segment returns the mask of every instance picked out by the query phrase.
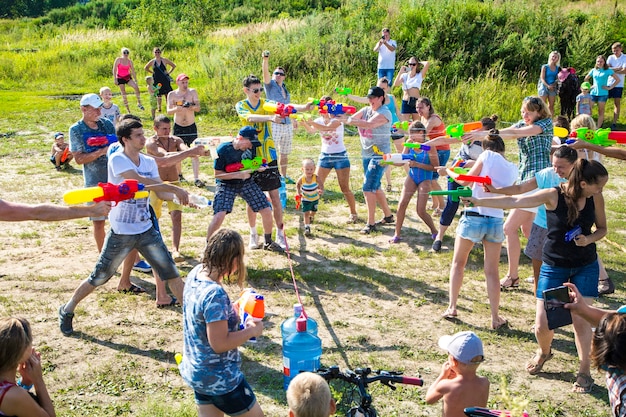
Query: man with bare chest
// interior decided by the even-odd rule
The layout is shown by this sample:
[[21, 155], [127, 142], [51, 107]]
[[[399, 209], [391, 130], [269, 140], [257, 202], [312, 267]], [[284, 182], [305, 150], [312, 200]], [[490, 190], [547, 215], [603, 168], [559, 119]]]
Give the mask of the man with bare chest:
[[[174, 123], [173, 134], [181, 138], [184, 143], [189, 147], [198, 136], [197, 129], [195, 122], [195, 113], [200, 111], [200, 105], [198, 93], [195, 89], [188, 88], [189, 77], [186, 74], [182, 73], [177, 76], [176, 81], [178, 88], [168, 93], [167, 100], [167, 115], [173, 115]], [[194, 184], [198, 187], [204, 187], [205, 183], [199, 179], [199, 159], [195, 156], [192, 160], [192, 166], [194, 178]], [[179, 176], [180, 180], [184, 180], [179, 168]]]
[[[163, 157], [189, 149], [182, 139], [176, 136], [171, 136], [171, 120], [166, 116], [162, 115], [155, 118], [153, 127], [156, 133], [146, 141], [146, 150], [149, 155], [157, 157]], [[183, 262], [184, 256], [180, 253], [179, 248], [182, 230], [182, 206], [172, 201], [167, 201], [168, 209], [172, 222], [172, 256], [175, 262]], [[179, 173], [178, 168], [175, 164], [170, 166], [158, 166], [159, 177], [165, 182], [177, 182]], [[150, 195], [150, 203], [154, 211], [157, 218], [161, 218], [163, 202], [156, 194], [151, 192]]]

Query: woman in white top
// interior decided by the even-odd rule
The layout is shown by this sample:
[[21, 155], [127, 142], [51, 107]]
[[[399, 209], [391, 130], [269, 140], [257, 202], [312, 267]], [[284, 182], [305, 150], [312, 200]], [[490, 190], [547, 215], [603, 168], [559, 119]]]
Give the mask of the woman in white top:
[[[469, 254], [475, 243], [482, 242], [484, 250], [484, 270], [491, 313], [491, 328], [495, 330], [507, 324], [506, 320], [499, 316], [500, 289], [499, 280], [499, 264], [501, 248], [504, 237], [503, 227], [504, 219], [503, 209], [496, 209], [470, 206], [465, 208], [460, 219], [456, 232], [456, 236], [453, 259], [450, 271], [449, 305], [442, 317], [448, 319], [453, 319], [457, 317], [457, 303]], [[509, 186], [515, 183], [518, 175], [517, 166], [504, 158], [505, 145], [497, 130], [493, 129], [484, 137], [482, 144], [484, 151], [478, 158], [467, 175], [488, 176], [500, 186]], [[456, 181], [462, 185], [472, 184], [472, 196], [477, 197], [485, 196], [486, 192], [481, 184]]]
[[408, 62], [408, 66], [402, 66], [400, 72], [394, 81], [393, 88], [402, 85], [403, 92], [400, 119], [403, 121], [415, 121], [420, 119], [417, 114], [416, 105], [417, 99], [419, 98], [423, 80], [425, 79], [429, 66], [429, 61], [418, 61], [413, 55]]
[[[321, 151], [319, 156], [316, 175], [322, 190], [327, 177], [334, 167], [340, 188], [349, 206], [350, 212], [350, 216], [347, 222], [352, 224], [358, 221], [355, 198], [353, 193], [350, 188], [350, 163], [345, 145], [343, 140], [344, 136], [344, 125], [332, 115], [325, 113], [313, 121], [308, 120], [303, 120], [301, 123], [309, 133], [319, 132], [321, 137]], [[329, 101], [333, 99], [327, 96], [320, 100]]]

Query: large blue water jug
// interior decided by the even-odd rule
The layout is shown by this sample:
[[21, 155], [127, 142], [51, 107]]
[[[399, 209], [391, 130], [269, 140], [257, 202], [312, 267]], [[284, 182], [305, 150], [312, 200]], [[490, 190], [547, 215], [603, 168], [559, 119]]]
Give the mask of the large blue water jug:
[[320, 368], [320, 360], [322, 352], [322, 343], [319, 337], [304, 330], [292, 334], [283, 340], [283, 362], [284, 384], [284, 389], [287, 390], [290, 382], [296, 375], [302, 371], [307, 371], [314, 372]]
[[[284, 341], [288, 336], [289, 336], [297, 331], [296, 322], [302, 313], [302, 304], [296, 303], [293, 307], [293, 317], [286, 320], [281, 324], [281, 336]], [[317, 336], [318, 332], [318, 325], [316, 321], [311, 317], [307, 317], [307, 321], [306, 324], [307, 328], [307, 332]]]
[[280, 181], [281, 184], [279, 190], [279, 195], [282, 208], [284, 209], [286, 208], [287, 198], [287, 194], [285, 178], [281, 176]]

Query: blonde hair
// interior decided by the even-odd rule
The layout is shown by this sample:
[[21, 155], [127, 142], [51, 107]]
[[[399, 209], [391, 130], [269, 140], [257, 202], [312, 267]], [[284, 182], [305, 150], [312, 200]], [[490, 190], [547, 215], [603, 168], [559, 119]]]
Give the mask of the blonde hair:
[[99, 93], [101, 96], [106, 90], [111, 91], [110, 87], [104, 86], [100, 88]]
[[32, 332], [29, 322], [24, 318], [15, 318], [11, 317], [0, 320], [0, 372], [4, 372], [10, 370], [15, 370], [19, 364], [27, 348], [32, 345]]
[[570, 123], [570, 128], [572, 131], [577, 129], [586, 127], [592, 130], [596, 130], [596, 124], [594, 120], [590, 115], [584, 114], [580, 114], [573, 119]]
[[551, 51], [548, 58], [548, 66], [550, 63], [551, 58], [553, 55], [557, 55], [558, 57], [558, 59], [556, 65], [558, 67], [560, 67], [560, 63], [561, 55], [558, 51]]
[[289, 409], [294, 413], [295, 417], [329, 417], [331, 412], [331, 403], [332, 399], [329, 386], [322, 376], [309, 372], [303, 372], [294, 377], [289, 385], [286, 395]]
[[303, 169], [304, 167], [312, 165], [314, 167], [315, 167], [315, 163], [313, 159], [309, 158], [306, 158], [302, 160], [302, 165]]

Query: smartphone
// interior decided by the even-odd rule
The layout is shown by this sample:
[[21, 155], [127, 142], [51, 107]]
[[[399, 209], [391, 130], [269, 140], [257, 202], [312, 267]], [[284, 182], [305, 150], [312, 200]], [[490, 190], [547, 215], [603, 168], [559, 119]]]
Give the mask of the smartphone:
[[559, 286], [559, 287], [548, 289], [543, 291], [544, 307], [546, 311], [548, 326], [550, 330], [572, 324], [571, 312], [562, 306], [570, 301], [568, 288], [564, 286]]

